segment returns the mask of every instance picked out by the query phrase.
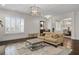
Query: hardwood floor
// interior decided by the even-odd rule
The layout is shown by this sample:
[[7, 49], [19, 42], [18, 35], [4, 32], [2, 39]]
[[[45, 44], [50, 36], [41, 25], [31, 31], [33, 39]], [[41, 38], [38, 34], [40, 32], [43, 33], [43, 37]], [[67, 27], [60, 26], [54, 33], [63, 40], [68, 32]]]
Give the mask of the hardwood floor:
[[64, 46], [68, 48], [72, 48], [72, 40], [69, 38], [64, 38]]
[[0, 42], [0, 45], [5, 45], [15, 43], [19, 42], [23, 42], [27, 40], [28, 39], [33, 39], [35, 37], [31, 38], [27, 37], [29, 38], [23, 38], [11, 40], [4, 41]]
[[67, 48], [68, 47], [72, 49], [72, 53], [71, 51], [70, 55], [79, 55], [79, 40], [67, 38], [65, 38], [64, 44]]
[[72, 55], [79, 55], [79, 40], [72, 40], [72, 47], [73, 51], [69, 54]]
[[[72, 49], [72, 53], [71, 51], [70, 55], [79, 55], [79, 40], [73, 40], [69, 38], [65, 38], [64, 42], [64, 46]], [[1, 42], [0, 41], [0, 45], [4, 45], [13, 43], [22, 42], [26, 41], [28, 39], [21, 39], [17, 40], [14, 40]]]

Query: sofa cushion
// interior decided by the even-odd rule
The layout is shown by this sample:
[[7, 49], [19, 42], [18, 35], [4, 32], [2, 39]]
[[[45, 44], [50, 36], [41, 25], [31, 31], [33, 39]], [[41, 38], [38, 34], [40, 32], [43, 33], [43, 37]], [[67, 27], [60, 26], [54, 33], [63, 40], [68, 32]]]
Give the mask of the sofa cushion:
[[57, 39], [51, 38], [47, 38], [44, 40], [48, 40], [47, 41], [56, 43], [57, 41]]
[[51, 36], [51, 34], [47, 34], [46, 33], [45, 38], [50, 38]]
[[57, 33], [54, 37], [55, 38], [59, 38], [60, 37]]

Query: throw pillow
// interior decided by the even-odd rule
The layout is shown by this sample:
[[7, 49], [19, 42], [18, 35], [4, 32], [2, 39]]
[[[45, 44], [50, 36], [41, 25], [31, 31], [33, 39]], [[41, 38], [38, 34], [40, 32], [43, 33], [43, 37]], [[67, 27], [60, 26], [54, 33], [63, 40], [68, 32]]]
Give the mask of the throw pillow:
[[55, 38], [59, 38], [60, 36], [57, 34], [56, 33]]

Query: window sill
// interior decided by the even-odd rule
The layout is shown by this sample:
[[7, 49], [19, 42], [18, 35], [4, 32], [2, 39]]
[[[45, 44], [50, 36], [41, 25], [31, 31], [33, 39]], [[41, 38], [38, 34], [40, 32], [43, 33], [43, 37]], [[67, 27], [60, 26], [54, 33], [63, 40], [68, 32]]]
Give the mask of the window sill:
[[5, 35], [8, 34], [7, 35], [11, 34], [9, 35], [20, 34], [24, 34], [24, 32], [19, 33], [5, 33]]

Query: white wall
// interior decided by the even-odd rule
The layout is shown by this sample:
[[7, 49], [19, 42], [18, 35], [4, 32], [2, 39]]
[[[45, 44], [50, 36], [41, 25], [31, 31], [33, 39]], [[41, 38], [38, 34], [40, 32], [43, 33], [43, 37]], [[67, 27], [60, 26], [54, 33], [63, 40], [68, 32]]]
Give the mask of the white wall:
[[73, 39], [79, 40], [79, 11], [75, 11], [77, 12], [74, 12], [74, 16], [73, 23], [73, 32], [74, 30], [73, 35], [74, 36]]
[[40, 32], [40, 21], [43, 20], [44, 20], [44, 19], [38, 16], [29, 16], [27, 22], [26, 20], [27, 25], [26, 23], [27, 27], [25, 28], [29, 30], [27, 31], [25, 32], [32, 33], [36, 33]]
[[72, 18], [72, 29], [71, 38], [73, 39], [77, 38], [75, 36], [75, 13], [73, 12], [69, 12], [71, 13], [67, 13], [60, 15], [59, 14], [60, 20], [62, 20], [68, 18]]
[[70, 17], [71, 19], [72, 17], [72, 33], [71, 38], [77, 40], [79, 40], [79, 11], [76, 11], [72, 12], [61, 15], [62, 19]]
[[79, 11], [73, 11], [75, 12], [68, 13], [63, 15], [64, 18], [71, 17], [72, 19], [72, 31], [71, 34], [72, 32], [71, 38], [77, 40], [79, 40]]
[[34, 33], [39, 32], [40, 28], [39, 30], [39, 24], [40, 20], [44, 20], [42, 18], [37, 16], [38, 17], [35, 17], [25, 14], [20, 13], [7, 10], [4, 10], [0, 9], [0, 16], [20, 16], [24, 18], [25, 19], [24, 22], [24, 31], [25, 29], [24, 33], [10, 34], [5, 34], [4, 29], [2, 35], [0, 33], [0, 41], [12, 40], [13, 39], [24, 38], [28, 37], [29, 32], [30, 33]]

